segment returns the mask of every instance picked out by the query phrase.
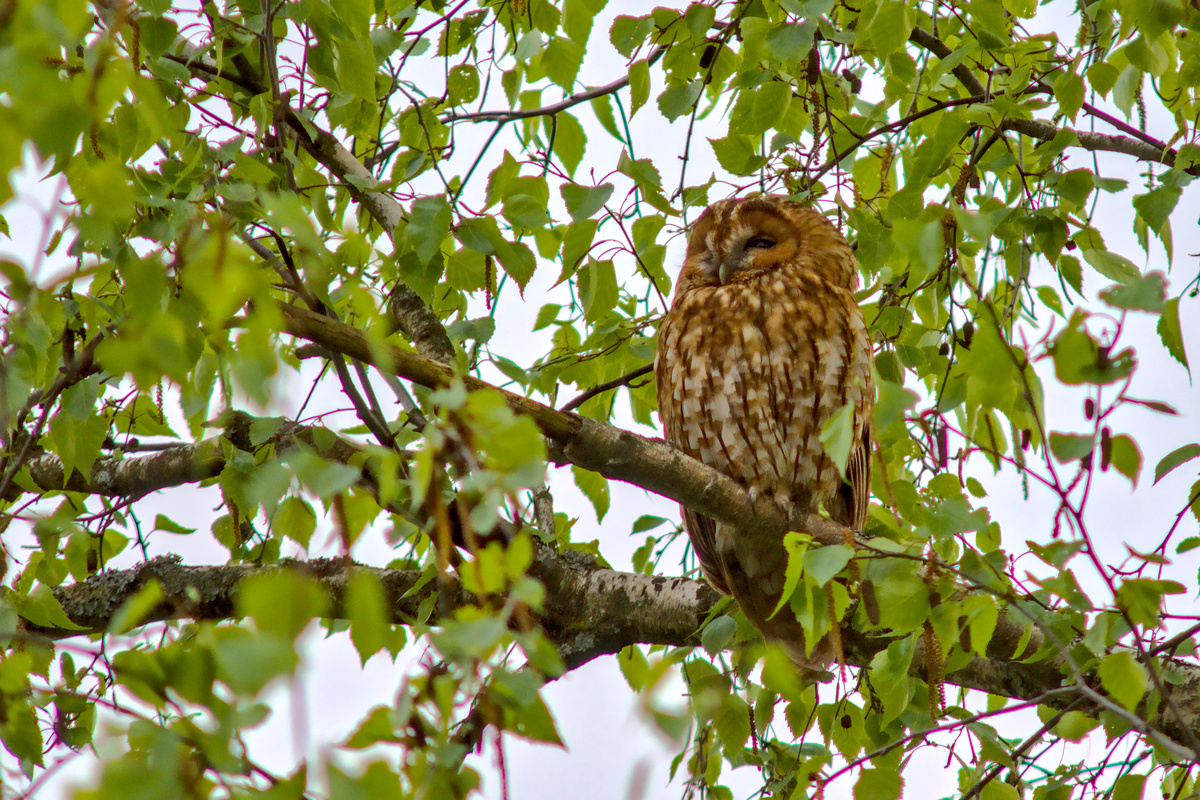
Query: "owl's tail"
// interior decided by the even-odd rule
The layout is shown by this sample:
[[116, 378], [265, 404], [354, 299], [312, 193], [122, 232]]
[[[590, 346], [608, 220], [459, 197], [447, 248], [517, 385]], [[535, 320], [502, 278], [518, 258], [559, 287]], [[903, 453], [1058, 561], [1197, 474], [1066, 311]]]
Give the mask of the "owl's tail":
[[835, 662], [842, 662], [841, 637], [837, 627], [809, 648], [803, 628], [788, 604], [776, 611], [786, 583], [787, 553], [781, 541], [763, 541], [761, 537], [736, 535], [726, 538], [720, 529], [717, 540], [724, 540], [722, 577], [728, 590], [751, 622], [767, 640], [780, 645], [796, 665], [803, 678], [825, 682], [833, 677], [828, 668]]

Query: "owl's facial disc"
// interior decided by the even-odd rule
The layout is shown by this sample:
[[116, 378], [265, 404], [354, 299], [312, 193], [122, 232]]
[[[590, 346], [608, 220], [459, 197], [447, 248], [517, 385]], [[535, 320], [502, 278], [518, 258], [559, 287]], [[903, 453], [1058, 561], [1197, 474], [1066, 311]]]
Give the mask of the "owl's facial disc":
[[759, 252], [767, 253], [776, 247], [776, 241], [774, 237], [759, 232], [755, 232], [747, 237], [739, 237], [724, 257], [719, 259], [718, 272], [719, 279], [722, 284], [727, 284], [737, 272], [753, 265], [756, 260], [755, 256]]

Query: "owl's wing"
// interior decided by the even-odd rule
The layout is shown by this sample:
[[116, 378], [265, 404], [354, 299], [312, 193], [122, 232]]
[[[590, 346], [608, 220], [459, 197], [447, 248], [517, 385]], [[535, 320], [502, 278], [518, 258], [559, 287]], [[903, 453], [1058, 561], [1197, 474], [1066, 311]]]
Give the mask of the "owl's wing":
[[846, 482], [839, 486], [837, 495], [827, 506], [831, 519], [860, 532], [865, 524], [869, 505], [870, 487], [870, 453], [872, 444], [869, 424], [864, 426], [860, 442], [852, 450], [846, 465]]
[[731, 594], [721, 566], [722, 561], [718, 556], [716, 537], [717, 522], [682, 505], [680, 506], [688, 536], [706, 579], [715, 589], [725, 594]]

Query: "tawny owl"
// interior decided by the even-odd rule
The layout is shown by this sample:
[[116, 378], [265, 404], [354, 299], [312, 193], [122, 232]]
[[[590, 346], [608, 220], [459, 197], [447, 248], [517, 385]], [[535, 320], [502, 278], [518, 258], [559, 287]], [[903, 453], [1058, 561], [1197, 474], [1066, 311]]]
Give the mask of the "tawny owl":
[[[874, 398], [869, 335], [852, 293], [858, 282], [856, 257], [844, 238], [819, 212], [779, 196], [762, 196], [716, 202], [694, 224], [671, 308], [660, 329], [656, 368], [658, 402], [667, 440], [690, 455], [736, 479], [752, 493], [774, 497], [783, 507], [814, 511], [822, 504], [833, 520], [861, 531], [867, 510], [869, 486], [869, 421]], [[770, 619], [784, 588], [787, 556], [781, 539], [746, 534], [683, 508], [685, 526], [706, 578], [719, 590], [734, 597], [748, 617], [767, 638], [781, 643], [806, 675], [821, 673], [833, 659], [833, 644], [824, 640], [806, 653], [801, 626], [787, 607]], [[853, 440], [844, 480], [819, 439], [824, 424], [846, 404], [851, 407]]]

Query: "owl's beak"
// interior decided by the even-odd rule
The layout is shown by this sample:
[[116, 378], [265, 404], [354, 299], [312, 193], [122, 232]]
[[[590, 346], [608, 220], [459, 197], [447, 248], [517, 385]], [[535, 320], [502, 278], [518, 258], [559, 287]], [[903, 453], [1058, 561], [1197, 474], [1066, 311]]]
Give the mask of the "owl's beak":
[[741, 269], [743, 265], [743, 253], [739, 250], [734, 252], [729, 253], [719, 260], [718, 267], [718, 276], [721, 284], [724, 285], [728, 283], [734, 273]]

